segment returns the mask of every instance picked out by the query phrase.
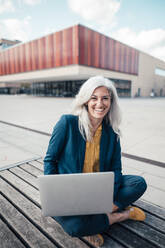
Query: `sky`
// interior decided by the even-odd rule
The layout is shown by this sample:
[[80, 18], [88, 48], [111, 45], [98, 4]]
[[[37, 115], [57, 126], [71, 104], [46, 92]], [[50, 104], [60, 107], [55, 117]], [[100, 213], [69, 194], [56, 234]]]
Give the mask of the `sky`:
[[140, 50], [160, 59], [165, 61], [165, 0], [0, 0], [0, 38], [19, 40], [25, 42], [36, 39], [51, 33], [79, 24], [84, 25], [92, 29]]

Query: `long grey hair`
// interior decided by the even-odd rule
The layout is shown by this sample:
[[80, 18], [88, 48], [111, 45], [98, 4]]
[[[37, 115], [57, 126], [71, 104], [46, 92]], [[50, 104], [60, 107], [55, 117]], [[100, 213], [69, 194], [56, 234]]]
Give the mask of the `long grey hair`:
[[78, 94], [76, 96], [72, 106], [72, 114], [77, 115], [79, 119], [79, 129], [81, 133], [85, 140], [90, 141], [92, 140], [91, 128], [92, 129], [90, 120], [88, 115], [88, 111], [86, 105], [93, 93], [96, 88], [101, 87], [103, 86], [107, 88], [111, 97], [111, 104], [110, 109], [104, 118], [108, 124], [112, 126], [112, 128], [116, 134], [121, 135], [121, 130], [120, 132], [119, 126], [121, 122], [121, 111], [118, 102], [118, 96], [115, 88], [112, 81], [102, 76], [95, 76], [90, 78], [89, 78], [81, 87]]

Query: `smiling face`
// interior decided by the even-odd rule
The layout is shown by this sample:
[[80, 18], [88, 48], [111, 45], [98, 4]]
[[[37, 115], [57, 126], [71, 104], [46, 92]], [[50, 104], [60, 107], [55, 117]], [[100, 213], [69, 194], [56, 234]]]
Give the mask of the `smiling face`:
[[101, 122], [106, 114], [107, 114], [110, 108], [111, 100], [109, 92], [107, 88], [103, 86], [95, 89], [88, 102], [87, 102], [89, 117], [91, 121], [96, 122], [96, 121]]

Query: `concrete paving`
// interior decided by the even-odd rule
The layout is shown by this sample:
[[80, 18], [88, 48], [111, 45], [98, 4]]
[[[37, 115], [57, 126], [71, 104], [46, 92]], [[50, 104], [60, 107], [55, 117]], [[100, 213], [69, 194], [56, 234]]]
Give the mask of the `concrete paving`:
[[49, 138], [50, 137], [39, 134], [24, 130], [14, 127], [10, 126], [0, 123], [0, 168], [2, 168], [5, 166], [14, 164], [21, 161], [28, 160], [39, 157], [44, 156], [46, 150], [48, 145], [49, 139]]
[[[123, 114], [123, 121], [121, 126], [123, 135], [121, 139], [122, 149], [123, 152], [138, 156], [143, 157], [165, 163], [165, 154], [164, 150], [165, 144], [165, 129], [164, 125], [165, 121], [165, 98], [145, 98], [141, 99], [119, 99]], [[62, 114], [69, 113], [71, 104], [73, 100], [72, 98], [55, 98], [28, 96], [24, 95], [18, 96], [10, 96], [0, 95], [0, 120], [12, 123], [34, 129], [50, 133], [52, 132], [53, 127]], [[0, 168], [37, 157], [44, 156], [46, 151], [49, 140], [48, 136], [43, 135], [24, 130], [1, 123], [0, 124]], [[134, 174], [144, 176], [148, 184], [148, 189], [142, 198], [147, 201], [151, 202], [162, 207], [165, 207], [165, 169], [160, 167], [130, 159], [123, 157], [123, 174]]]

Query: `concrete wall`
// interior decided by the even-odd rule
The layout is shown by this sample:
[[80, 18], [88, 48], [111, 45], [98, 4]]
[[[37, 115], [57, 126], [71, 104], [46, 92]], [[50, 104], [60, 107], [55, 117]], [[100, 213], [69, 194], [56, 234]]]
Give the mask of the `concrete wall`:
[[[154, 84], [155, 88], [154, 89], [158, 96], [161, 94], [162, 94], [162, 96], [165, 96], [165, 76], [162, 76], [155, 74], [155, 86]], [[165, 62], [164, 62], [160, 60], [156, 60], [155, 63], [155, 68], [161, 69], [165, 71]], [[160, 92], [161, 90], [161, 93]]]
[[155, 88], [155, 92], [157, 95], [158, 96], [165, 96], [165, 77], [163, 76], [155, 75], [155, 83], [156, 81]]
[[138, 91], [138, 87], [140, 90], [140, 96], [145, 97], [149, 96], [153, 89], [155, 93], [159, 96], [160, 96], [160, 89], [163, 89], [163, 96], [165, 96], [165, 78], [164, 76], [160, 76], [155, 74], [155, 69], [157, 68], [164, 69], [165, 71], [165, 62], [162, 61], [153, 57], [142, 52], [140, 52], [139, 61], [139, 75], [137, 79], [133, 83], [132, 92], [132, 96], [135, 96]]

